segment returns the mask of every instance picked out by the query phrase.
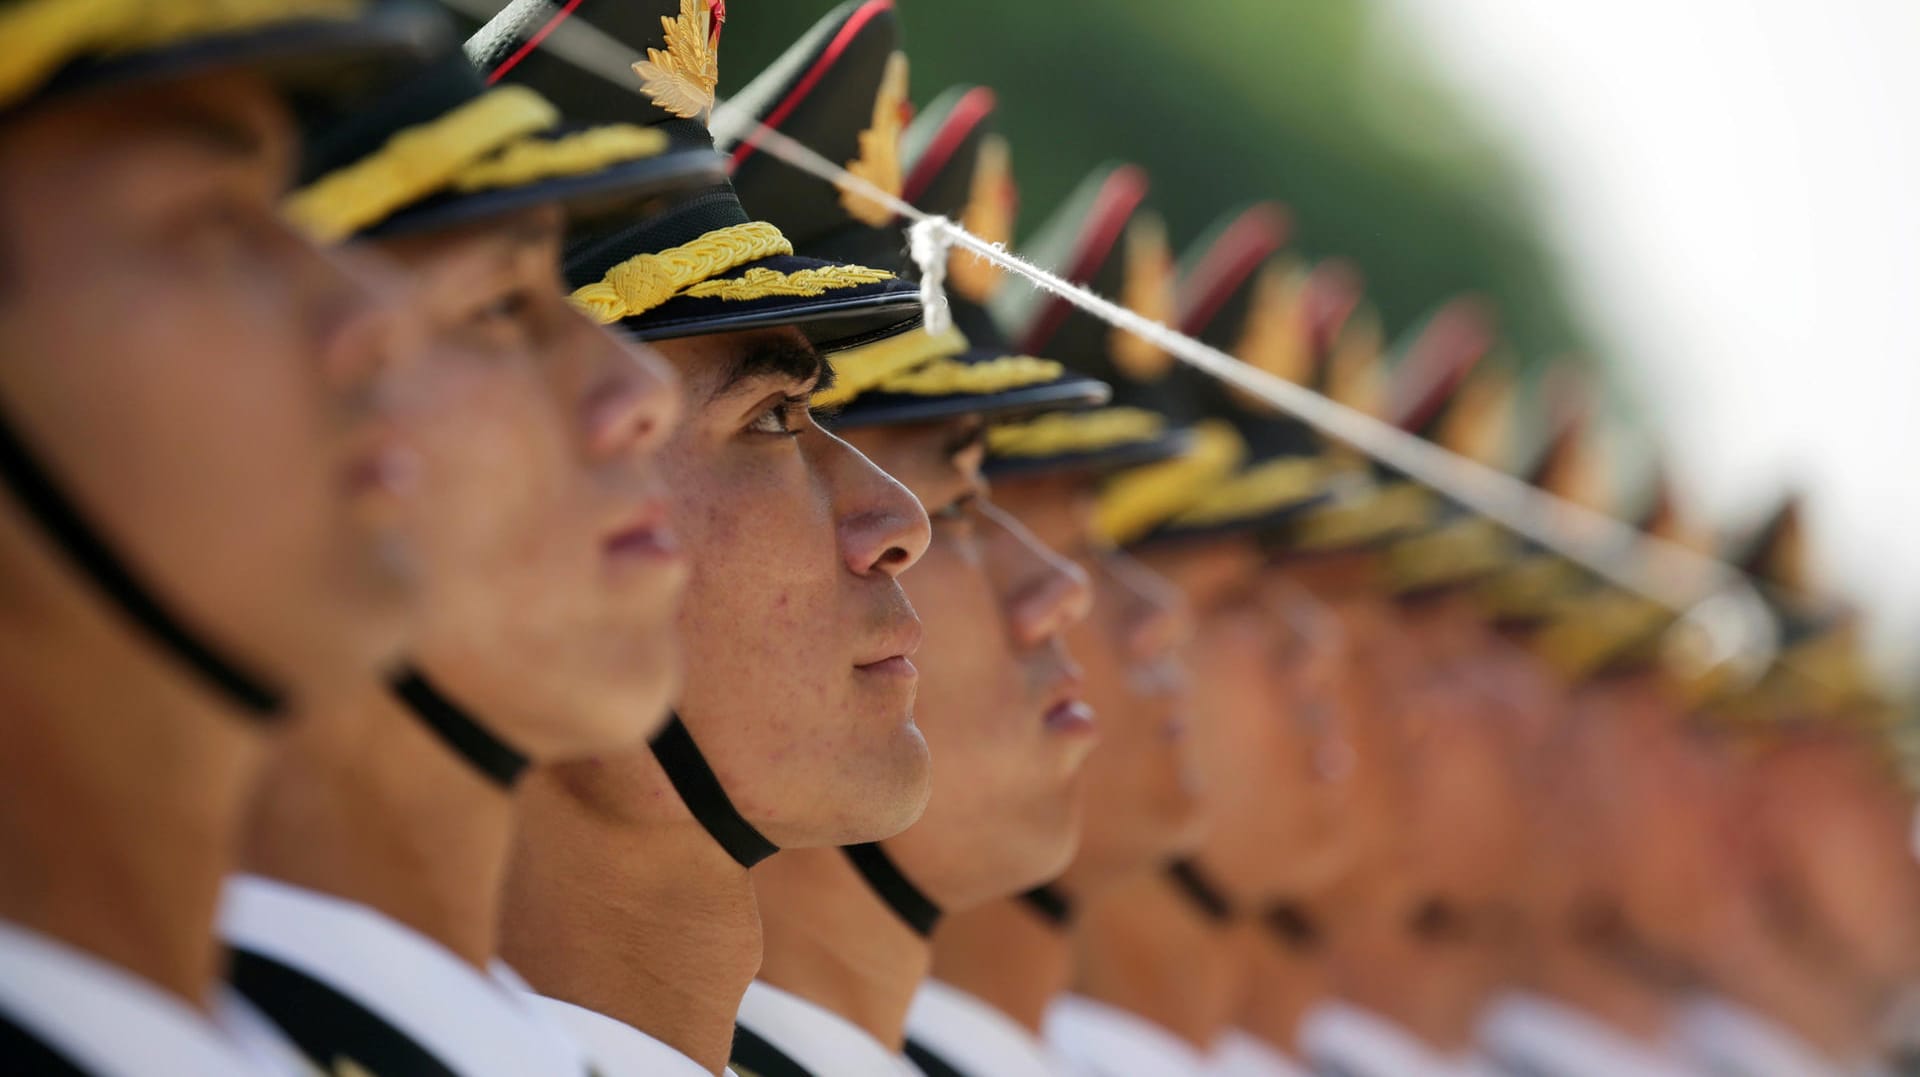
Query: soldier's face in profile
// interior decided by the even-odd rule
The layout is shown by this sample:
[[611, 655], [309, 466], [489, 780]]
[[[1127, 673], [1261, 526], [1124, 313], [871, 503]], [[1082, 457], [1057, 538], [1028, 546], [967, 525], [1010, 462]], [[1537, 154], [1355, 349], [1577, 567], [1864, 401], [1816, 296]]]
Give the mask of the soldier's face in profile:
[[669, 507], [657, 457], [678, 416], [679, 388], [671, 368], [644, 346], [624, 344], [580, 315], [568, 302], [558, 272], [564, 221], [558, 209], [546, 206], [455, 230], [373, 244], [408, 276], [429, 335], [424, 374], [439, 405], [417, 425], [432, 483], [420, 498], [419, 531], [431, 558], [420, 635], [411, 656], [448, 694], [484, 715], [493, 731], [536, 759], [566, 757], [639, 742], [662, 725], [679, 680], [679, 650], [674, 625], [687, 568], [669, 529]]
[[1766, 866], [1760, 895], [1782, 940], [1809, 962], [1849, 977], [1857, 989], [1886, 996], [1920, 976], [1920, 866], [1908, 852], [1912, 797], [1871, 733], [1843, 727], [1795, 734], [1741, 763], [1743, 781], [1752, 789], [1757, 818], [1756, 852]]
[[1186, 652], [1193, 673], [1202, 779], [1205, 783], [1208, 864], [1225, 880], [1235, 880], [1245, 896], [1275, 896], [1283, 880], [1279, 872], [1286, 829], [1267, 805], [1276, 781], [1298, 781], [1287, 772], [1278, 743], [1287, 721], [1274, 665], [1282, 644], [1282, 628], [1265, 603], [1258, 583], [1264, 558], [1250, 537], [1229, 537], [1144, 548], [1140, 559], [1180, 587], [1194, 613], [1196, 628]]
[[1620, 676], [1581, 685], [1571, 700], [1569, 751], [1580, 752], [1591, 795], [1584, 820], [1630, 928], [1657, 952], [1686, 955], [1736, 922], [1729, 905], [1739, 897], [1737, 884], [1747, 867], [1738, 837], [1741, 819], [1724, 753], [1681, 727], [1680, 715], [1655, 676]]
[[1152, 868], [1191, 847], [1199, 838], [1201, 784], [1192, 746], [1192, 687], [1181, 651], [1194, 627], [1183, 595], [1168, 581], [1125, 554], [1100, 548], [1093, 529], [1094, 479], [1069, 475], [1011, 479], [995, 483], [994, 503], [1017, 518], [1042, 541], [1077, 560], [1093, 581], [1094, 599], [1090, 617], [1067, 632], [1068, 645], [1085, 670], [1087, 699], [1099, 716], [1102, 738], [1085, 765], [1085, 822], [1069, 878], [1075, 890]]
[[676, 533], [690, 560], [690, 577], [679, 623], [687, 668], [679, 713], [738, 809], [774, 843], [790, 847], [853, 843], [892, 836], [916, 819], [928, 794], [928, 751], [913, 717], [921, 625], [897, 578], [920, 558], [929, 543], [928, 517], [912, 494], [854, 449], [814, 424], [807, 405], [822, 372], [821, 360], [795, 329], [777, 329], [661, 341], [656, 347], [673, 364], [685, 387], [684, 420], [662, 453]]
[[903, 871], [947, 906], [964, 907], [1029, 888], [1058, 874], [1072, 854], [1080, 820], [1079, 770], [1094, 742], [1093, 714], [1081, 698], [1081, 671], [1066, 650], [1065, 632], [1086, 615], [1090, 595], [1084, 572], [1035, 540], [1023, 527], [986, 501], [979, 471], [984, 451], [982, 420], [968, 417], [941, 422], [851, 431], [847, 440], [908, 487], [927, 509], [934, 532], [927, 554], [902, 580], [927, 626], [916, 715], [934, 756], [934, 793], [922, 818], [888, 846]]
[[[278, 97], [254, 77], [233, 75], [81, 97], [32, 109], [0, 126], [0, 266], [0, 337], [9, 361], [0, 365], [0, 391], [7, 413], [80, 506], [160, 594], [225, 650], [291, 684], [304, 701], [364, 679], [398, 653], [412, 566], [398, 525], [418, 477], [418, 458], [398, 425], [395, 374], [414, 361], [408, 326], [395, 315], [404, 295], [382, 295], [291, 230], [277, 215], [296, 146]], [[1, 510], [6, 544], [40, 543], [10, 504]], [[7, 561], [59, 572], [46, 557], [21, 551]]]

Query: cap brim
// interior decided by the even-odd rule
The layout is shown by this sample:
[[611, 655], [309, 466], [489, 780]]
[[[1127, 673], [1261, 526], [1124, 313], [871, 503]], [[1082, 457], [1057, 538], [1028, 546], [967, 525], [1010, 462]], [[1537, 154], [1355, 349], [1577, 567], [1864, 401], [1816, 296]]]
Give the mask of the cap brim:
[[687, 147], [646, 158], [622, 162], [597, 171], [575, 176], [553, 177], [525, 184], [470, 193], [447, 193], [406, 208], [360, 234], [365, 238], [382, 238], [427, 231], [442, 230], [535, 206], [562, 205], [575, 220], [619, 211], [645, 215], [647, 201], [711, 185], [724, 177], [725, 159], [708, 149]]
[[[874, 391], [864, 393], [827, 420], [836, 430], [937, 421], [963, 415], [979, 414], [1003, 422], [1046, 412], [1097, 407], [1111, 399], [1111, 387], [1096, 379], [1067, 370], [1055, 380], [992, 392], [931, 395]], [[1008, 357], [1002, 350], [973, 349], [954, 357], [956, 362], [973, 365]]]
[[355, 19], [296, 19], [241, 32], [197, 37], [181, 43], [105, 59], [84, 59], [66, 66], [28, 99], [249, 70], [265, 77], [299, 101], [352, 101], [446, 48], [451, 41], [449, 25], [435, 10], [412, 3], [379, 3]]
[[1176, 428], [1140, 441], [1124, 443], [1089, 451], [1063, 453], [1045, 456], [989, 456], [983, 467], [983, 474], [995, 479], [1015, 479], [1045, 475], [1080, 474], [1108, 474], [1183, 456], [1190, 448], [1195, 437], [1190, 429]]
[[1261, 536], [1283, 530], [1300, 515], [1329, 501], [1331, 493], [1321, 492], [1295, 502], [1266, 509], [1248, 516], [1209, 521], [1203, 524], [1187, 525], [1172, 523], [1162, 525], [1136, 541], [1127, 544], [1127, 549], [1138, 549], [1242, 535]]
[[[621, 329], [638, 340], [655, 340], [735, 332], [789, 325], [800, 329], [816, 347], [827, 353], [883, 339], [920, 326], [921, 306], [918, 285], [895, 277], [881, 281], [833, 289], [814, 296], [779, 295], [743, 300], [678, 296], [643, 314], [620, 321]], [[831, 267], [834, 263], [796, 256], [778, 256], [747, 263], [713, 280], [735, 279], [758, 267], [785, 274]]]

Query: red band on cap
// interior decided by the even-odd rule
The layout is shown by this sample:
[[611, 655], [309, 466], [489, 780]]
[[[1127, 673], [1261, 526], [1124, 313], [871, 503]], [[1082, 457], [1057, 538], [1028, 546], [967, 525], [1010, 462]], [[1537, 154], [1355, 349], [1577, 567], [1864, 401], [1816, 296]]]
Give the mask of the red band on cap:
[[[1089, 215], [1091, 226], [1063, 276], [1068, 282], [1085, 285], [1109, 257], [1134, 212], [1144, 200], [1148, 189], [1147, 175], [1139, 166], [1125, 165], [1114, 170], [1103, 183]], [[1066, 299], [1051, 296], [1044, 310], [1021, 342], [1022, 350], [1029, 354], [1040, 354], [1073, 309]]]
[[[893, 0], [870, 0], [851, 15], [820, 56], [788, 94], [761, 123], [765, 126], [777, 130], [784, 121], [810, 93], [872, 18], [880, 12], [893, 9]], [[736, 170], [759, 147], [750, 133], [734, 151], [731, 157], [730, 170]]]
[[953, 155], [966, 139], [997, 108], [997, 97], [989, 87], [977, 87], [962, 95], [951, 111], [921, 157], [913, 164], [911, 172], [903, 184], [902, 198], [909, 203], [917, 203], [933, 180], [947, 165]]
[[1247, 209], [1226, 227], [1205, 254], [1189, 278], [1194, 285], [1182, 296], [1180, 330], [1190, 336], [1197, 335], [1218, 313], [1235, 291], [1284, 245], [1288, 224], [1286, 213], [1273, 203], [1259, 203]]
[[567, 0], [564, 6], [537, 32], [518, 50], [486, 76], [486, 84], [490, 86], [497, 82], [540, 46], [546, 37], [561, 23], [571, 16], [582, 0]]

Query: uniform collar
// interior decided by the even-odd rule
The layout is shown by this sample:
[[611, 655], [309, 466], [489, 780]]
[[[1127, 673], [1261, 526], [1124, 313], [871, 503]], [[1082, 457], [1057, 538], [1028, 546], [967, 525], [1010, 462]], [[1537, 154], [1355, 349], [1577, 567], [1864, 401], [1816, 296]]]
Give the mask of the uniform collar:
[[625, 1023], [591, 1010], [560, 1000], [532, 994], [528, 999], [544, 1016], [585, 1048], [599, 1077], [711, 1077], [710, 1073], [692, 1059], [665, 1043]]
[[543, 1019], [526, 999], [523, 982], [503, 964], [495, 961], [487, 973], [479, 972], [436, 941], [362, 904], [259, 876], [242, 875], [228, 881], [221, 916], [221, 933], [229, 945], [271, 958], [321, 982], [362, 1005], [456, 1071], [474, 1077], [516, 1077], [529, 1073], [584, 1073], [586, 1059], [574, 1043]]
[[150, 982], [48, 936], [0, 920], [0, 1012], [81, 1069], [105, 1077], [128, 1077], [159, 1073], [226, 1075], [258, 1072], [257, 1063], [226, 1036], [216, 1021]]
[[1472, 1056], [1450, 1057], [1435, 1051], [1399, 1025], [1369, 1011], [1341, 1002], [1325, 1002], [1314, 1007], [1302, 1021], [1299, 1034], [1302, 1051], [1316, 1066], [1359, 1077], [1479, 1077], [1493, 1073], [1491, 1068]]
[[1748, 1008], [1722, 998], [1706, 997], [1688, 1004], [1682, 1016], [1680, 1034], [1687, 1048], [1709, 1072], [1735, 1077], [1864, 1077], [1875, 1072], [1870, 1065], [1848, 1066], [1835, 1063], [1791, 1031]]
[[1672, 1056], [1668, 1048], [1640, 1042], [1584, 1013], [1544, 996], [1516, 991], [1498, 998], [1483, 1017], [1480, 1033], [1489, 1053], [1499, 1062], [1558, 1077], [1607, 1077], [1629, 1073], [1657, 1077], [1687, 1077], [1691, 1071]]
[[1047, 1012], [1044, 1028], [1047, 1042], [1076, 1069], [1096, 1074], [1177, 1074], [1205, 1072], [1204, 1055], [1168, 1030], [1134, 1013], [1080, 995], [1068, 994], [1056, 999]]
[[810, 1073], [835, 1077], [914, 1077], [915, 1072], [907, 1062], [861, 1028], [837, 1014], [793, 994], [756, 980], [748, 987], [739, 1011], [739, 1022]]
[[1009, 1016], [975, 996], [931, 978], [922, 984], [908, 1012], [907, 1035], [965, 1073], [991, 1074], [1001, 1077], [1053, 1077], [1062, 1070], [1059, 1062], [1040, 1039]]
[[1239, 1029], [1229, 1029], [1215, 1045], [1209, 1056], [1209, 1077], [1311, 1077], [1310, 1072], [1302, 1065], [1259, 1038]]
[[1227, 1029], [1213, 1046], [1213, 1051], [1208, 1058], [1208, 1077], [1311, 1077], [1307, 1067], [1285, 1056], [1266, 1041], [1239, 1029]]

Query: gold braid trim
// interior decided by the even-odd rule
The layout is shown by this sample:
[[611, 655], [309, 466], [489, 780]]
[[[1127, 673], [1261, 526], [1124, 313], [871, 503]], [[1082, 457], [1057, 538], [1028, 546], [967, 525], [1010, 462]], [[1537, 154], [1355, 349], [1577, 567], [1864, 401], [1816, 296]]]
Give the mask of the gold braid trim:
[[1149, 442], [1161, 436], [1167, 427], [1162, 415], [1144, 409], [1127, 407], [1107, 407], [1080, 413], [1053, 413], [1023, 422], [995, 426], [989, 429], [987, 439], [989, 455], [1004, 458], [1033, 458], [1092, 452], [1121, 445]]
[[1674, 613], [1640, 596], [1605, 586], [1585, 595], [1565, 598], [1556, 604], [1550, 621], [1533, 636], [1531, 643], [1534, 650], [1569, 679], [1580, 680], [1602, 672], [1617, 659], [1638, 648], [1654, 643], [1675, 623]]
[[894, 279], [892, 272], [856, 265], [831, 264], [816, 268], [808, 268], [786, 273], [762, 267], [751, 268], [736, 278], [703, 281], [685, 289], [682, 294], [696, 298], [716, 298], [728, 301], [747, 301], [772, 296], [813, 297], [834, 289], [856, 287]]
[[361, 0], [20, 0], [0, 10], [0, 39], [8, 44], [0, 54], [0, 104], [20, 98], [65, 65], [89, 53], [114, 54], [156, 49], [193, 39], [241, 32], [276, 24], [318, 19], [345, 21], [356, 17], [365, 9]]
[[817, 409], [843, 406], [894, 376], [931, 360], [943, 359], [966, 352], [970, 344], [958, 328], [951, 327], [936, 336], [917, 328], [873, 343], [835, 353], [831, 358], [835, 381], [830, 388], [815, 393], [810, 402], [811, 407]]
[[1002, 356], [981, 363], [969, 364], [953, 359], [937, 359], [917, 368], [896, 374], [881, 382], [877, 388], [883, 392], [925, 396], [940, 396], [953, 394], [986, 395], [1059, 380], [1066, 370], [1059, 362], [1026, 356]]
[[1399, 540], [1386, 551], [1386, 573], [1389, 589], [1398, 594], [1407, 594], [1431, 588], [1460, 583], [1488, 574], [1507, 563], [1514, 549], [1512, 535], [1492, 520], [1481, 517], [1466, 517], [1445, 523], [1426, 533]]
[[1479, 590], [1482, 601], [1496, 618], [1507, 620], [1532, 620], [1549, 615], [1557, 602], [1578, 590], [1588, 578], [1579, 567], [1566, 559], [1546, 553], [1537, 553], [1502, 571], [1481, 585]]
[[[888, 57], [873, 105], [870, 126], [857, 136], [859, 157], [844, 164], [847, 175], [865, 181], [897, 199], [902, 189], [900, 150], [908, 88], [908, 59], [904, 52], [896, 51]], [[876, 228], [885, 227], [895, 216], [891, 209], [848, 186], [842, 186], [840, 192], [841, 205], [852, 219]]]
[[501, 188], [526, 186], [545, 179], [586, 175], [616, 164], [653, 157], [667, 149], [669, 137], [660, 130], [635, 125], [619, 124], [588, 129], [553, 140], [529, 138], [508, 146], [493, 157], [464, 168], [453, 177], [452, 188], [465, 193]]
[[1117, 547], [1145, 538], [1150, 531], [1192, 506], [1201, 492], [1232, 474], [1246, 456], [1246, 444], [1230, 424], [1220, 420], [1207, 420], [1196, 426], [1196, 444], [1183, 456], [1134, 469], [1112, 478], [1101, 493], [1095, 512], [1095, 533]]
[[321, 242], [338, 242], [392, 214], [396, 210], [448, 186], [468, 166], [516, 140], [554, 126], [561, 119], [557, 108], [529, 88], [513, 86], [495, 89], [431, 121], [395, 132], [379, 150], [328, 174], [289, 196], [282, 207], [288, 218]]
[[685, 244], [654, 253], [639, 254], [611, 268], [600, 281], [580, 287], [571, 294], [575, 304], [600, 324], [608, 324], [652, 310], [695, 284], [753, 261], [793, 253], [791, 244], [772, 223], [754, 221], [711, 231]]
[[1325, 459], [1309, 457], [1287, 457], [1264, 462], [1233, 476], [1209, 491], [1195, 504], [1172, 518], [1170, 525], [1198, 528], [1257, 518], [1271, 512], [1309, 500], [1322, 492], [1334, 470]]
[[[1369, 486], [1355, 494], [1339, 498], [1329, 505], [1306, 510], [1289, 526], [1288, 537], [1290, 547], [1305, 553], [1325, 552], [1364, 546], [1395, 536], [1419, 530], [1430, 523], [1436, 511], [1435, 496], [1428, 490], [1412, 482], [1398, 482], [1385, 486]], [[1335, 454], [1336, 467], [1341, 462]]]

